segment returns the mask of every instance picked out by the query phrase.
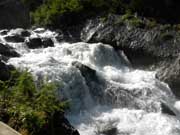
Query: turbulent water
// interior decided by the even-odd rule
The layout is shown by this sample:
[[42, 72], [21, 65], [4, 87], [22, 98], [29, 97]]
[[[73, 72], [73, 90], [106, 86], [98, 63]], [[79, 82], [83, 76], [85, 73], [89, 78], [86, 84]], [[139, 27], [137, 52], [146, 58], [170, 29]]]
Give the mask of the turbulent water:
[[[27, 69], [33, 73], [36, 79], [43, 79], [47, 81], [54, 81], [60, 84], [59, 93], [60, 93], [59, 98], [67, 98], [71, 103], [71, 110], [67, 115], [68, 118], [73, 125], [77, 128], [81, 135], [180, 135], [180, 124], [178, 107], [179, 109], [179, 103], [175, 98], [168, 86], [168, 85], [155, 79], [156, 71], [146, 71], [133, 69], [123, 52], [116, 52], [111, 46], [100, 43], [89, 44], [81, 42], [72, 44], [64, 42], [59, 42], [53, 37], [57, 37], [57, 33], [46, 30], [38, 29], [35, 31], [28, 30], [32, 33], [30, 37], [51, 38], [56, 46], [52, 47], [35, 49], [29, 49], [25, 43], [12, 43], [8, 42], [17, 52], [21, 54], [21, 57], [9, 59], [8, 63], [13, 65], [21, 69]], [[177, 116], [173, 116], [162, 113], [162, 104], [163, 104], [170, 108]], [[18, 29], [12, 30], [7, 34], [10, 35], [16, 34], [21, 30]], [[0, 36], [0, 42], [7, 43], [4, 39], [4, 36]], [[85, 72], [81, 70], [86, 69]], [[29, 36], [25, 39], [28, 40]]]

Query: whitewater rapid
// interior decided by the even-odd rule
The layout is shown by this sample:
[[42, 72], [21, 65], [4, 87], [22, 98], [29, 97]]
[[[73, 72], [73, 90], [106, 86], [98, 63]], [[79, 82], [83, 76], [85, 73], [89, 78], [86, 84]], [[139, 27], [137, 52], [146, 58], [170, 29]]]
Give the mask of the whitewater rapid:
[[[52, 47], [35, 49], [29, 49], [25, 43], [11, 43], [4, 40], [4, 36], [0, 36], [0, 41], [3, 43], [7, 43], [11, 46], [14, 47], [17, 52], [20, 53], [21, 57], [9, 59], [8, 63], [13, 65], [18, 68], [23, 69], [27, 69], [35, 75], [36, 80], [42, 79], [45, 81], [52, 81], [60, 84], [59, 93], [59, 98], [67, 98], [71, 104], [71, 110], [67, 115], [70, 122], [77, 128], [81, 135], [180, 135], [180, 121], [178, 120], [178, 115], [179, 111], [177, 109], [179, 106], [177, 101], [166, 83], [161, 82], [155, 78], [156, 71], [145, 71], [132, 68], [125, 54], [121, 51], [116, 51], [109, 45], [98, 43], [91, 44], [82, 42], [76, 43], [58, 42], [54, 37], [58, 35], [56, 32], [49, 31], [49, 30], [38, 29], [33, 31], [29, 29], [31, 36], [25, 39], [36, 37], [45, 38], [51, 38], [56, 46]], [[162, 103], [169, 107], [177, 116], [173, 116], [162, 113]], [[81, 69], [74, 66], [75, 62], [80, 64], [82, 66], [88, 67], [87, 73], [82, 73]], [[11, 30], [8, 35], [18, 34], [19, 29]], [[93, 77], [87, 75], [89, 71], [93, 71]]]

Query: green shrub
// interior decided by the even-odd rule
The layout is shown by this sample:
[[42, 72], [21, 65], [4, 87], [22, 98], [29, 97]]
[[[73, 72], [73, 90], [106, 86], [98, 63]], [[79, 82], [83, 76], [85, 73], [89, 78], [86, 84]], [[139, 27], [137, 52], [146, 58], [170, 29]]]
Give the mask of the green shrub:
[[121, 17], [123, 21], [125, 21], [130, 20], [134, 18], [134, 16], [131, 11], [127, 11], [126, 14], [125, 14]]
[[29, 72], [26, 71], [22, 72], [14, 72], [10, 80], [5, 82], [0, 81], [0, 113], [3, 112], [7, 116], [5, 120], [4, 115], [0, 115], [0, 119], [4, 121], [10, 123], [8, 124], [17, 130], [25, 132], [30, 135], [40, 135], [41, 132], [45, 130], [44, 127], [46, 125], [51, 125], [51, 119], [53, 119], [55, 113], [59, 112], [63, 113], [65, 108], [66, 110], [68, 106], [68, 102], [64, 101], [60, 101], [57, 97], [57, 86], [52, 83], [41, 83], [41, 84], [37, 86], [32, 76]]
[[134, 19], [129, 20], [129, 23], [131, 26], [138, 27], [142, 28], [144, 25], [143, 21], [141, 19], [137, 18], [132, 18]]
[[[32, 19], [33, 17], [33, 22], [37, 25], [47, 26], [48, 25], [52, 25], [56, 24], [59, 18], [65, 14], [71, 13], [75, 13], [79, 12], [82, 8], [82, 5], [81, 5], [79, 0], [49, 0], [44, 4], [39, 7], [35, 12], [31, 13]], [[61, 23], [60, 21], [59, 23]], [[63, 23], [65, 23], [64, 21]]]
[[[121, 13], [122, 9], [125, 7], [122, 1], [123, 0], [47, 0], [37, 8], [35, 9], [37, 10], [31, 10], [31, 16], [33, 24], [43, 26], [53, 26], [58, 27], [62, 24], [67, 24], [70, 20], [71, 22], [71, 24], [78, 20], [80, 20], [83, 18], [94, 16], [99, 15], [97, 14], [117, 13]], [[67, 18], [64, 20], [62, 19]], [[27, 0], [26, 0], [24, 1], [29, 1]]]
[[[127, 10], [133, 12], [131, 13], [136, 13], [141, 16], [150, 17], [154, 18], [158, 22], [166, 23], [167, 22], [172, 23], [176, 23], [180, 21], [180, 19], [177, 13], [180, 11], [179, 7], [180, 3], [179, 1], [165, 0], [158, 0], [160, 1], [154, 0], [20, 0], [30, 9], [31, 13], [32, 23], [37, 25], [46, 26], [52, 26], [59, 27], [59, 24], [63, 23], [65, 24], [67, 20], [75, 21], [79, 20], [83, 18], [87, 18], [101, 14], [102, 15], [110, 13], [120, 14], [124, 14]], [[65, 16], [69, 19], [63, 20], [59, 19], [63, 16]], [[69, 14], [75, 14], [75, 17], [71, 18], [73, 17]], [[151, 27], [151, 24], [148, 25]], [[152, 26], [154, 25], [153, 23]]]
[[168, 32], [163, 32], [161, 35], [161, 39], [164, 41], [168, 41], [174, 39], [174, 35]]
[[149, 29], [151, 29], [157, 26], [157, 24], [156, 20], [152, 19], [150, 20], [148, 20], [146, 24], [146, 27]]
[[123, 21], [131, 26], [136, 27], [143, 27], [144, 25], [143, 21], [139, 18], [132, 14], [131, 11], [127, 11], [126, 14], [124, 14], [121, 18], [122, 22]]

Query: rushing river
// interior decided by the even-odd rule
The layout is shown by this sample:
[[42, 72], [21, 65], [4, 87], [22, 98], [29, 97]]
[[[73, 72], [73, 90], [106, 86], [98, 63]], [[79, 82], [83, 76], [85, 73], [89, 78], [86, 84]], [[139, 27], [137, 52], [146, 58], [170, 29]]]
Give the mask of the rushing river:
[[[18, 68], [23, 69], [27, 69], [32, 72], [36, 79], [43, 79], [47, 81], [54, 81], [60, 84], [59, 93], [59, 98], [67, 98], [71, 104], [71, 110], [67, 115], [69, 120], [78, 130], [81, 135], [180, 135], [179, 104], [166, 83], [161, 82], [155, 78], [156, 71], [145, 71], [132, 68], [130, 63], [125, 55], [122, 51], [116, 51], [109, 45], [98, 43], [91, 44], [82, 42], [76, 43], [59, 42], [53, 37], [57, 37], [57, 33], [47, 30], [46, 31], [39, 29], [35, 31], [28, 30], [32, 33], [30, 37], [51, 38], [53, 41], [55, 46], [46, 48], [34, 49], [29, 49], [25, 43], [15, 43], [7, 42], [10, 46], [14, 47], [17, 52], [21, 54], [21, 57], [9, 59], [8, 63], [13, 65]], [[171, 109], [176, 115], [176, 116], [169, 115], [162, 112], [162, 104]], [[1, 42], [6, 43], [4, 36], [16, 34], [18, 33], [19, 29], [12, 30], [6, 35], [0, 37]], [[28, 40], [29, 36], [25, 39]]]

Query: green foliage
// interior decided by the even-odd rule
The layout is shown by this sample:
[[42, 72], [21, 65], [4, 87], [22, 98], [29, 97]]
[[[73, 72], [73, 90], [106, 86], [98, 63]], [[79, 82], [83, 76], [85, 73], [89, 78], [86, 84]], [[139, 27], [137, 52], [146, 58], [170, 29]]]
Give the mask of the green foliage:
[[174, 39], [174, 35], [170, 34], [172, 33], [167, 32], [163, 32], [161, 35], [161, 39], [164, 41], [168, 41]]
[[0, 119], [9, 123], [9, 125], [16, 129], [20, 131], [25, 131], [29, 133], [27, 134], [34, 134], [36, 135], [41, 133], [44, 128], [45, 125], [50, 125], [54, 114], [58, 112], [62, 112], [62, 114], [65, 108], [66, 110], [68, 106], [68, 102], [62, 101], [60, 101], [57, 97], [57, 86], [52, 83], [41, 83], [38, 87], [35, 83], [32, 76], [29, 72], [25, 71], [23, 72], [15, 72], [12, 74], [12, 78], [8, 81], [4, 82], [0, 81], [0, 113], [4, 113], [5, 115], [9, 117], [4, 118], [4, 115], [0, 115]]
[[143, 21], [139, 18], [134, 15], [129, 11], [121, 17], [122, 21], [123, 21], [134, 27], [143, 27], [144, 25]]
[[151, 29], [157, 26], [158, 25], [156, 21], [157, 20], [152, 19], [150, 20], [148, 20], [146, 24], [146, 27], [149, 29]]
[[65, 14], [75, 12], [75, 13], [81, 10], [82, 8], [82, 7], [79, 0], [50, 0], [40, 6], [36, 11], [31, 14], [32, 17], [35, 24], [38, 25], [44, 25], [42, 26], [52, 25], [56, 23], [57, 20], [58, 22], [58, 18]]
[[[131, 13], [136, 13], [141, 16], [144, 16], [153, 18], [157, 20], [157, 22], [167, 22], [171, 23], [175, 22], [180, 21], [180, 18], [177, 13], [180, 11], [179, 7], [180, 3], [179, 1], [165, 0], [110, 0], [21, 0], [30, 10], [32, 23], [36, 25], [46, 26], [50, 26], [59, 27], [59, 25], [63, 23], [65, 24], [71, 21], [70, 25], [74, 23], [75, 21], [79, 20], [83, 21], [83, 18], [88, 18], [92, 16], [96, 16], [100, 14], [102, 15], [111, 13], [120, 14], [124, 14], [127, 10], [133, 12]], [[154, 27], [154, 23], [151, 23], [148, 25]], [[137, 21], [133, 21], [133, 23], [137, 24]], [[64, 17], [68, 19], [63, 20]]]
[[[48, 26], [55, 26], [64, 23], [68, 23], [69, 20], [71, 20], [73, 24], [78, 18], [80, 20], [81, 18], [86, 16], [86, 17], [99, 14], [100, 13], [120, 13], [121, 11], [124, 7], [122, 0], [47, 0], [37, 8], [36, 8], [35, 12], [34, 10], [31, 10], [31, 17], [35, 25]], [[61, 20], [61, 18], [68, 18], [65, 20]], [[24, 0], [27, 1], [29, 0]], [[66, 21], [68, 22], [63, 22]]]
[[129, 23], [131, 26], [138, 27], [143, 27], [144, 25], [142, 20], [138, 18], [134, 18], [130, 20], [129, 19]]

